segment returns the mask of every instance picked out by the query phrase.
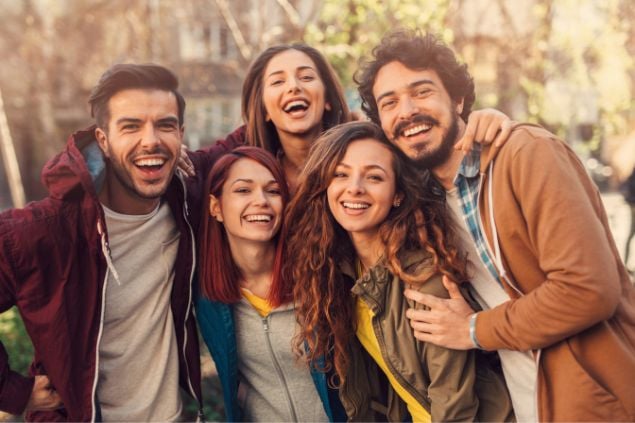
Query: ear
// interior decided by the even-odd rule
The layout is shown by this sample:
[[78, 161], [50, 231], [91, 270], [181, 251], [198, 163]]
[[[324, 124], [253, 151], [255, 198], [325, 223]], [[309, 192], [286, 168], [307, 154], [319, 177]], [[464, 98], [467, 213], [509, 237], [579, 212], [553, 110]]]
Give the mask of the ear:
[[463, 110], [464, 104], [464, 98], [461, 98], [456, 104], [456, 111], [458, 115], [462, 115], [461, 114]]
[[266, 122], [270, 122], [271, 120], [271, 118], [268, 112], [266, 112], [265, 115], [265, 120]]
[[183, 141], [184, 134], [185, 128], [185, 126], [183, 125], [181, 125], [179, 129], [180, 136]]
[[109, 157], [109, 155], [107, 145], [108, 140], [107, 137], [106, 133], [100, 128], [96, 128], [95, 131], [95, 136], [99, 146], [104, 156]]
[[326, 102], [324, 107], [326, 111], [331, 111], [332, 109], [332, 107], [329, 102]]
[[213, 195], [210, 194], [209, 199], [210, 197], [209, 209], [210, 215], [216, 219], [217, 221], [222, 223], [223, 221], [222, 211], [220, 206], [220, 202], [218, 198]]

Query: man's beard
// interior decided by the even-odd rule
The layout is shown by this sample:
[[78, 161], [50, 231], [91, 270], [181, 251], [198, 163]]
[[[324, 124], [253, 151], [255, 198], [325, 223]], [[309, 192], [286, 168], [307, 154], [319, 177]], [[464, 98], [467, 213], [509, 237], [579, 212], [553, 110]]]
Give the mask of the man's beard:
[[452, 112], [451, 121], [446, 133], [443, 137], [441, 144], [434, 150], [421, 149], [419, 157], [412, 159], [420, 169], [433, 169], [444, 163], [450, 156], [453, 150], [459, 131], [458, 118], [459, 120], [458, 114], [453, 110]]

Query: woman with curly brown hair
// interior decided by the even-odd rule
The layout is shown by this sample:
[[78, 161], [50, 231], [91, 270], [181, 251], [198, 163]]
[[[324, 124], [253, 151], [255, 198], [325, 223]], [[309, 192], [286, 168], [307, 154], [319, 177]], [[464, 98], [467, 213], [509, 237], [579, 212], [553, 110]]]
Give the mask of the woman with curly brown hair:
[[355, 122], [338, 126], [328, 131], [314, 143], [299, 181], [298, 191], [289, 206], [285, 239], [289, 256], [283, 264], [285, 279], [294, 281], [294, 295], [301, 332], [295, 343], [299, 351], [308, 350], [307, 360], [314, 363], [318, 357], [327, 357], [323, 371], [334, 370], [336, 375], [332, 382], [340, 387], [340, 397], [350, 420], [376, 420], [404, 421], [408, 412], [414, 421], [504, 421], [513, 417], [510, 401], [502, 378], [490, 369], [485, 359], [477, 365], [475, 351], [456, 351], [425, 344], [415, 339], [404, 312], [412, 305], [402, 294], [407, 285], [428, 293], [448, 297], [441, 278], [464, 280], [464, 262], [451, 242], [451, 232], [446, 215], [444, 199], [435, 192], [428, 174], [419, 175], [408, 165], [404, 154], [386, 140], [380, 128], [370, 122]]

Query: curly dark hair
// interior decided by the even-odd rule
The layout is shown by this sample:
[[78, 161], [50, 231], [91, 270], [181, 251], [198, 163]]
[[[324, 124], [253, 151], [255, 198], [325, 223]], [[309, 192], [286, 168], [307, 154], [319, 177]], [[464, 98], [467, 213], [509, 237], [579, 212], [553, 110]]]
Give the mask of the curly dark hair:
[[453, 51], [435, 36], [431, 34], [423, 34], [419, 31], [400, 29], [389, 33], [383, 37], [379, 45], [372, 50], [372, 59], [363, 62], [353, 79], [358, 85], [358, 91], [362, 101], [362, 109], [373, 122], [380, 124], [378, 109], [373, 93], [373, 88], [377, 74], [382, 67], [391, 62], [397, 61], [409, 68], [415, 70], [434, 70], [441, 80], [451, 99], [455, 102], [460, 102], [463, 98], [464, 104], [461, 118], [466, 121], [471, 111], [475, 98], [475, 88], [473, 80], [467, 69], [467, 65], [458, 62]]
[[[349, 360], [348, 347], [351, 337], [355, 336], [354, 298], [350, 293], [352, 281], [340, 272], [339, 265], [343, 262], [353, 262], [357, 255], [349, 235], [334, 218], [328, 204], [327, 191], [338, 165], [352, 142], [361, 139], [373, 139], [385, 145], [392, 154], [397, 194], [401, 194], [402, 201], [399, 207], [392, 208], [379, 230], [379, 235], [384, 246], [384, 255], [388, 269], [405, 282], [417, 284], [424, 283], [433, 273], [443, 273], [461, 282], [465, 273], [465, 264], [450, 239], [453, 238], [444, 198], [440, 192], [433, 189], [434, 182], [428, 171], [419, 172], [411, 165], [404, 153], [387, 140], [381, 128], [370, 122], [350, 122], [335, 127], [323, 134], [312, 146], [304, 169], [300, 176], [298, 190], [287, 210], [283, 235], [285, 239], [285, 258], [283, 262], [283, 281], [293, 281], [294, 298], [298, 320], [301, 328], [294, 344], [297, 352], [301, 353], [306, 344], [308, 352], [305, 359], [316, 364], [318, 357], [325, 357], [324, 372], [334, 370], [340, 383], [344, 381]], [[432, 259], [434, 266], [413, 274], [406, 271], [400, 259], [401, 252], [424, 249]]]

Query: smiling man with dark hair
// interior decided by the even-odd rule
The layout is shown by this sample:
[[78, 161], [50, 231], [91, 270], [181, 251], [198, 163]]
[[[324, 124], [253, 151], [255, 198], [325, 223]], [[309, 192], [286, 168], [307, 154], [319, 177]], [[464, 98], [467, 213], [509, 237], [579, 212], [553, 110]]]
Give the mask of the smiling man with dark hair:
[[389, 139], [409, 156], [420, 169], [429, 169], [445, 190], [460, 247], [467, 255], [471, 278], [470, 290], [484, 310], [475, 312], [462, 297], [455, 282], [444, 281], [451, 297], [447, 300], [406, 289], [406, 297], [426, 305], [428, 309], [407, 311], [417, 339], [454, 349], [479, 348], [498, 351], [518, 421], [635, 421], [635, 291], [616, 249], [599, 193], [573, 151], [561, 140], [536, 125], [516, 124], [504, 146], [484, 146], [466, 154], [451, 147], [465, 133], [465, 122], [474, 101], [474, 85], [465, 65], [459, 63], [450, 49], [433, 36], [399, 30], [386, 36], [357, 76], [364, 111], [381, 126]]
[[191, 302], [194, 267], [194, 235], [185, 180], [175, 172], [183, 137], [184, 102], [175, 75], [160, 65], [114, 65], [102, 77], [91, 95], [90, 103], [97, 125], [70, 137], [66, 149], [46, 164], [42, 177], [50, 192], [46, 199], [0, 214], [0, 303], [2, 312], [16, 304], [36, 350], [30, 378], [11, 371], [4, 348], [0, 345], [0, 409], [16, 414], [27, 411], [27, 419], [82, 421], [173, 421], [182, 418], [181, 387], [201, 404], [201, 394], [198, 341]]

